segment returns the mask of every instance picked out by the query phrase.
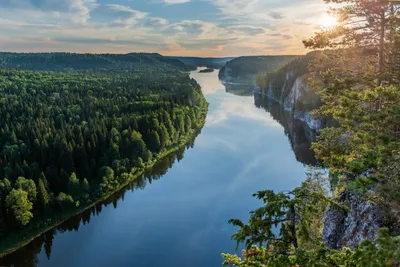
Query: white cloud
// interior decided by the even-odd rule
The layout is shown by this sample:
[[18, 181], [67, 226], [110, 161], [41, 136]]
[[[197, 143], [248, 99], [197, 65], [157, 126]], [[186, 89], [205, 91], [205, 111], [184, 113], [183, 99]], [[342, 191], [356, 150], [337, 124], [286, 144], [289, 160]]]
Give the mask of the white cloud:
[[181, 4], [186, 3], [191, 1], [189, 0], [163, 0], [164, 3], [172, 5], [175, 4]]

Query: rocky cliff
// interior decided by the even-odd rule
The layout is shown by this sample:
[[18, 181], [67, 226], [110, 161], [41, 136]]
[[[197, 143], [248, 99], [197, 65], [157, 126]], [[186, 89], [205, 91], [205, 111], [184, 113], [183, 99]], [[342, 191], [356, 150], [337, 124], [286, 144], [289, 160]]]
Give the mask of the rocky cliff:
[[323, 127], [321, 120], [314, 120], [312, 117], [311, 112], [322, 104], [318, 94], [308, 86], [308, 66], [311, 60], [315, 57], [316, 53], [311, 53], [305, 56], [299, 57], [289, 63], [274, 73], [268, 73], [257, 78], [257, 83], [259, 88], [259, 92], [280, 103], [284, 108], [286, 110], [292, 113], [294, 117], [305, 122], [310, 128], [318, 131]]
[[[287, 132], [297, 158], [302, 162], [308, 164], [314, 163], [309, 160], [309, 156], [313, 155], [309, 143], [314, 141], [320, 130], [325, 127], [329, 121], [325, 120], [324, 121], [313, 119], [311, 113], [322, 104], [318, 94], [308, 86], [308, 64], [319, 54], [314, 52], [305, 56], [299, 57], [292, 61], [276, 72], [266, 74], [257, 78], [257, 82], [259, 90], [256, 91], [255, 98], [256, 105], [265, 107], [285, 128], [285, 132]], [[383, 212], [384, 209], [377, 204], [371, 202], [359, 195], [354, 194], [350, 190], [346, 190], [338, 196], [339, 202], [348, 207], [348, 210], [336, 209], [332, 207], [327, 208], [324, 219], [323, 238], [324, 242], [329, 248], [338, 249], [345, 247], [355, 248], [363, 239], [374, 241], [377, 236], [379, 229], [385, 226], [385, 220], [386, 216]], [[279, 107], [274, 107], [274, 103], [278, 103]]]
[[339, 201], [348, 207], [348, 211], [331, 207], [326, 210], [324, 220], [323, 239], [327, 247], [334, 249], [340, 249], [344, 247], [354, 248], [364, 239], [374, 241], [378, 235], [378, 232], [380, 228], [384, 227], [385, 215], [383, 211], [383, 208], [376, 204], [368, 201], [348, 191], [344, 191], [339, 196]]

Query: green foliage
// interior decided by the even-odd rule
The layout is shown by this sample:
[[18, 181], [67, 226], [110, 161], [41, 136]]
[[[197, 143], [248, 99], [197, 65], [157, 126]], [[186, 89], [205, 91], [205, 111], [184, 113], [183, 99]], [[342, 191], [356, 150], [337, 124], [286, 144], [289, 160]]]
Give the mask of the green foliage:
[[4, 53], [0, 53], [0, 68], [13, 68], [26, 69], [49, 70], [65, 71], [74, 69], [77, 70], [97, 70], [101, 71], [136, 72], [147, 71], [148, 68], [173, 69], [189, 69], [180, 61], [173, 58], [164, 57], [158, 54], [144, 53], [114, 54], [86, 54], [64, 53]]
[[50, 197], [48, 193], [47, 189], [45, 185], [45, 178], [44, 178], [41, 176], [38, 181], [38, 187], [37, 185], [38, 194], [38, 198], [41, 205], [44, 208], [48, 207], [48, 206], [50, 202]]
[[10, 192], [12, 188], [11, 182], [6, 178], [2, 179], [4, 180], [0, 180], [0, 192], [3, 194], [8, 194], [8, 192]]
[[[283, 102], [288, 96], [290, 92], [294, 87], [296, 82], [300, 78], [304, 84], [308, 83], [307, 77], [309, 76], [309, 72], [308, 68], [311, 62], [317, 57], [320, 52], [311, 52], [306, 55], [297, 57], [278, 70], [272, 72], [260, 73], [256, 79], [258, 87], [264, 94]], [[296, 99], [295, 108], [296, 111], [310, 111], [321, 106], [321, 100], [316, 91], [317, 90], [305, 90], [301, 99]]]
[[[29, 201], [33, 203], [33, 216], [37, 217], [46, 212], [55, 212], [65, 207], [69, 207], [69, 194], [78, 203], [88, 203], [111, 192], [131, 179], [130, 170], [137, 167], [144, 168], [156, 157], [175, 146], [194, 129], [199, 129], [203, 124], [208, 106], [198, 84], [187, 75], [188, 68], [179, 60], [163, 57], [157, 54], [98, 55], [61, 53], [42, 53], [36, 54], [0, 53], [0, 123], [1, 127], [0, 144], [0, 177], [4, 178], [0, 183], [0, 202], [4, 202], [13, 185], [27, 192]], [[0, 218], [1, 229], [13, 229], [13, 225]], [[113, 175], [102, 175], [101, 167], [112, 169]], [[56, 210], [51, 204], [53, 197], [59, 205]], [[5, 217], [2, 211], [0, 217]]]
[[231, 57], [223, 58], [209, 58], [189, 57], [171, 57], [171, 58], [180, 60], [181, 61], [190, 67], [194, 70], [198, 67], [202, 67], [206, 66], [208, 68], [219, 69], [223, 67], [227, 62], [235, 58]]
[[234, 78], [243, 78], [256, 76], [257, 74], [262, 73], [272, 72], [277, 70], [294, 59], [299, 56], [289, 55], [283, 56], [249, 56], [236, 58], [230, 61], [220, 70], [219, 74], [220, 78], [224, 78], [226, 70], [229, 70], [229, 75]]
[[87, 193], [88, 193], [90, 188], [88, 180], [85, 178], [82, 183], [82, 187], [84, 192]]
[[249, 250], [253, 245], [264, 246], [264, 245], [270, 249], [271, 254], [282, 255], [290, 254], [292, 250], [300, 247], [305, 248], [323, 242], [319, 233], [322, 227], [321, 221], [324, 211], [329, 204], [339, 206], [330, 200], [320, 173], [317, 172], [312, 174], [301, 186], [289, 192], [282, 192], [276, 193], [270, 190], [257, 192], [254, 196], [263, 201], [264, 205], [254, 211], [250, 212], [250, 217], [249, 221], [246, 225], [242, 221], [235, 219], [230, 221], [230, 223], [241, 228], [231, 237], [239, 243], [244, 243]]
[[28, 197], [31, 202], [34, 202], [36, 199], [37, 195], [37, 191], [35, 183], [33, 180], [24, 178], [25, 177], [18, 177], [15, 183], [15, 189], [20, 189], [25, 191], [28, 193]]
[[56, 198], [55, 200], [59, 207], [64, 208], [72, 207], [72, 206], [74, 202], [72, 196], [65, 194], [67, 193], [61, 192], [60, 192]]
[[267, 248], [254, 246], [242, 252], [243, 260], [236, 255], [226, 254], [221, 254], [224, 259], [223, 265], [243, 267], [276, 267], [299, 266], [332, 267], [393, 267], [397, 266], [400, 259], [400, 242], [399, 238], [391, 237], [387, 229], [382, 229], [376, 241], [376, 245], [369, 241], [365, 241], [361, 242], [360, 246], [353, 251], [347, 248], [340, 250], [334, 250], [328, 249], [321, 245], [316, 245], [315, 249], [305, 250], [300, 248], [293, 251], [289, 254], [273, 254], [270, 248]]
[[241, 228], [231, 237], [240, 243], [245, 243], [246, 247], [242, 252], [242, 259], [238, 255], [226, 254], [221, 254], [224, 259], [223, 265], [246, 267], [284, 267], [288, 266], [345, 267], [363, 267], [368, 266], [387, 267], [396, 266], [400, 259], [400, 237], [391, 237], [387, 229], [382, 229], [374, 243], [365, 240], [353, 251], [347, 248], [340, 250], [327, 249], [322, 242], [322, 218], [328, 204], [337, 208], [347, 209], [340, 204], [334, 202], [327, 196], [325, 180], [318, 174], [314, 178], [310, 178], [299, 187], [290, 192], [275, 193], [271, 191], [260, 191], [255, 195], [264, 201], [264, 206], [250, 213], [250, 219], [247, 225], [238, 220], [233, 220], [229, 222]]
[[206, 69], [200, 70], [199, 73], [210, 73], [214, 72], [214, 69], [210, 68], [208, 68]]
[[118, 177], [115, 177], [113, 169], [112, 169], [109, 167], [104, 167], [100, 169], [101, 177], [100, 189], [104, 195], [105, 194], [113, 191], [113, 189], [118, 187], [119, 186], [119, 182], [117, 178]]
[[375, 57], [356, 50], [345, 50], [341, 51], [327, 51], [321, 54], [311, 66], [311, 70], [314, 74], [312, 86], [320, 88], [320, 94], [324, 104], [314, 114], [319, 117], [329, 117], [334, 119], [335, 123], [330, 127], [323, 129], [317, 141], [313, 146], [317, 156], [327, 165], [339, 180], [339, 185], [350, 182], [352, 189], [366, 189], [379, 183], [385, 183], [385, 175], [383, 171], [387, 165], [396, 160], [400, 152], [400, 146], [398, 129], [400, 125], [400, 110], [398, 104], [400, 100], [400, 88], [394, 85], [376, 86], [376, 80], [377, 72], [369, 61], [374, 61]]
[[80, 184], [79, 180], [76, 175], [75, 173], [72, 173], [70, 177], [68, 187], [68, 191], [71, 195], [75, 197], [79, 195], [80, 193]]
[[7, 211], [19, 224], [23, 226], [29, 223], [33, 216], [32, 212], [31, 212], [33, 205], [29, 200], [28, 196], [28, 192], [21, 189], [13, 189], [7, 196], [5, 200], [5, 204], [7, 209]]

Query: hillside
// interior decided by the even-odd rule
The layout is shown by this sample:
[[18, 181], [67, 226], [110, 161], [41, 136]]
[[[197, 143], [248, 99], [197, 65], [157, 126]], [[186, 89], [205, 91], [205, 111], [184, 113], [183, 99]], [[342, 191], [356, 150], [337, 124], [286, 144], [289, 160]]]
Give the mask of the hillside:
[[272, 72], [282, 67], [289, 62], [299, 56], [293, 55], [283, 56], [248, 56], [236, 58], [230, 61], [220, 70], [219, 75], [220, 79], [227, 81], [237, 79], [253, 79], [257, 74], [262, 73]]
[[262, 93], [272, 99], [282, 104], [286, 110], [294, 112], [296, 111], [307, 112], [319, 107], [321, 103], [319, 96], [312, 90], [308, 87], [308, 66], [313, 59], [318, 55], [318, 52], [312, 52], [306, 55], [298, 57], [291, 61], [275, 72], [260, 74], [257, 77], [257, 86]]
[[88, 54], [66, 53], [10, 53], [0, 52], [0, 68], [30, 69], [33, 70], [52, 70], [56, 71], [71, 70], [94, 70], [135, 71], [139, 71], [150, 68], [163, 69], [167, 68], [170, 69], [187, 69], [187, 66], [179, 60], [162, 56], [156, 53], [140, 53], [118, 54]]
[[179, 60], [185, 64], [192, 67], [204, 67], [216, 69], [220, 69], [228, 62], [234, 59], [234, 57], [220, 58], [211, 58], [191, 57], [167, 57], [169, 58]]

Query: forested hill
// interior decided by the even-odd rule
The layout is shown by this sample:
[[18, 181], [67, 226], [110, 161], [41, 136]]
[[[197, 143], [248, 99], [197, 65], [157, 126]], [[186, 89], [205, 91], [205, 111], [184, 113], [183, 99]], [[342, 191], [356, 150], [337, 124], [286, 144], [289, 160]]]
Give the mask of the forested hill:
[[293, 55], [286, 55], [284, 56], [249, 56], [236, 58], [230, 61], [220, 70], [219, 75], [221, 79], [227, 79], [225, 80], [234, 79], [238, 79], [242, 78], [245, 79], [254, 78], [257, 74], [261, 73], [272, 72], [282, 67], [289, 62], [299, 56]]
[[[22, 54], [2, 53], [2, 67], [0, 71], [0, 240], [0, 255], [20, 242], [51, 226], [62, 218], [116, 191], [140, 175], [153, 164], [170, 152], [183, 146], [196, 136], [204, 124], [208, 107], [199, 85], [184, 72], [183, 63], [154, 54], [102, 55], [55, 53], [47, 54]], [[26, 69], [13, 69], [9, 67]]]
[[159, 70], [164, 69], [189, 69], [182, 61], [176, 59], [162, 56], [156, 53], [140, 53], [118, 54], [87, 54], [65, 53], [10, 53], [0, 52], [0, 68], [10, 68], [60, 71], [61, 70], [101, 70], [136, 71], [141, 71], [144, 69], [155, 69]]
[[320, 107], [322, 103], [317, 93], [308, 86], [309, 71], [308, 68], [310, 63], [317, 58], [320, 53], [319, 51], [309, 52], [307, 55], [297, 57], [275, 72], [264, 73], [257, 76], [257, 85], [259, 89], [263, 94], [280, 103], [284, 106], [286, 110], [293, 112], [308, 112]]
[[193, 68], [200, 67], [204, 67], [204, 66], [208, 68], [220, 69], [228, 62], [234, 59], [234, 57], [218, 58], [211, 58], [191, 57], [169, 57], [172, 59], [176, 59], [181, 61], [187, 65], [192, 67]]

